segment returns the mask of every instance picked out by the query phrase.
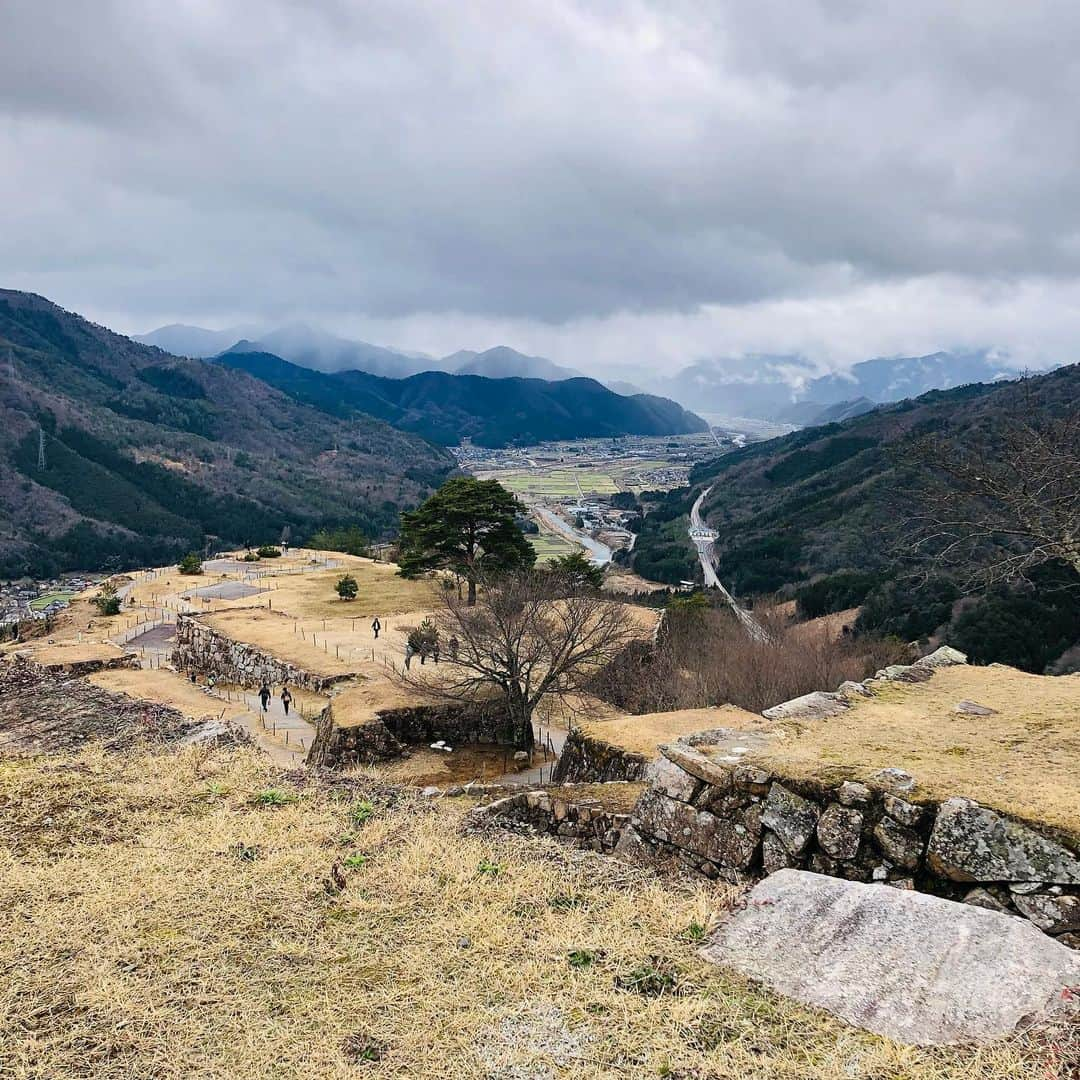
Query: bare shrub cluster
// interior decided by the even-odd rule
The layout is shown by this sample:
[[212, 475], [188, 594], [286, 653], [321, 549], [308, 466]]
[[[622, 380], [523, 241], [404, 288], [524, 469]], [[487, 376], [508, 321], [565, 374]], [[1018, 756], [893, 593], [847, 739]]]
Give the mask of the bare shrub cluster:
[[731, 704], [756, 712], [815, 690], [834, 690], [843, 680], [861, 680], [887, 664], [911, 661], [906, 647], [898, 642], [840, 633], [826, 621], [798, 624], [774, 609], [757, 610], [754, 615], [768, 632], [766, 640], [753, 640], [727, 609], [691, 606], [670, 610], [656, 647], [635, 642], [591, 682], [591, 691], [627, 712], [644, 713]]

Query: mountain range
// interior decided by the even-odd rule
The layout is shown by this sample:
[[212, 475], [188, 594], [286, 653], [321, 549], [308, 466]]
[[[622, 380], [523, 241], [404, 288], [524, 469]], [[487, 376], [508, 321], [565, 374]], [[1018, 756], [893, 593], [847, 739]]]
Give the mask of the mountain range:
[[428, 372], [398, 380], [351, 370], [328, 375], [240, 345], [214, 359], [175, 356], [99, 327], [37, 295], [0, 289], [0, 578], [81, 569], [161, 564], [209, 543], [269, 542], [288, 525], [297, 541], [324, 527], [354, 524], [373, 537], [392, 535], [401, 510], [415, 506], [457, 466], [446, 448], [465, 434], [487, 445], [593, 435], [664, 434], [704, 430], [706, 424], [674, 403], [644, 395], [622, 398], [591, 379], [542, 380]]
[[298, 541], [320, 527], [354, 523], [374, 537], [396, 529], [399, 510], [416, 505], [456, 467], [447, 450], [369, 416], [338, 417], [305, 404], [245, 372], [203, 360], [176, 358], [99, 327], [33, 294], [2, 290], [0, 294], [0, 578], [68, 570], [162, 564], [214, 538], [228, 544], [275, 541], [287, 524]]
[[244, 341], [217, 357], [215, 362], [241, 369], [291, 396], [295, 400], [343, 418], [359, 414], [373, 416], [441, 445], [457, 445], [465, 436], [479, 445], [494, 447], [571, 438], [682, 434], [708, 430], [705, 422], [673, 401], [649, 395], [620, 396], [593, 379], [578, 377], [551, 381], [535, 378], [489, 378], [478, 375], [427, 371], [402, 379], [390, 379], [355, 370], [327, 373], [316, 371], [265, 352], [250, 350]]
[[[962, 351], [942, 351], [922, 356], [880, 357], [859, 362], [844, 372], [820, 375], [805, 356], [762, 354], [696, 360], [671, 376], [643, 371], [633, 373], [634, 381], [597, 372], [598, 381], [619, 395], [633, 396], [645, 393], [671, 399], [700, 414], [728, 418], [744, 417], [806, 426], [854, 415], [868, 407], [918, 396], [929, 391], [1014, 377], [1019, 373], [1017, 364], [989, 349]], [[178, 324], [161, 328], [134, 339], [178, 355], [212, 357], [242, 344], [242, 351], [268, 353], [300, 366], [326, 372], [353, 370], [398, 379], [433, 371], [498, 378], [528, 378], [555, 381], [584, 377], [583, 371], [501, 345], [481, 352], [465, 349], [440, 357], [400, 350], [342, 338], [299, 322], [264, 332], [241, 326], [219, 331]]]
[[326, 372], [357, 370], [389, 378], [403, 378], [426, 371], [479, 375], [489, 378], [529, 378], [553, 381], [582, 377], [581, 371], [556, 364], [546, 358], [526, 355], [503, 345], [481, 351], [464, 349], [440, 358], [421, 353], [403, 351], [340, 337], [302, 323], [293, 323], [276, 329], [263, 331], [256, 327], [239, 326], [222, 330], [211, 330], [196, 326], [173, 324], [133, 338], [137, 342], [159, 348], [174, 355], [201, 358], [210, 358], [241, 345], [241, 351], [267, 353], [304, 367]]
[[693, 401], [698, 412], [729, 417], [747, 417], [788, 422], [798, 425], [827, 422], [830, 418], [826, 410], [834, 406], [854, 407], [889, 403], [919, 396], [933, 390], [1014, 378], [1020, 373], [1016, 365], [989, 349], [969, 352], [939, 352], [923, 356], [874, 358], [854, 364], [848, 371], [818, 376], [805, 358], [799, 356], [763, 355], [698, 361], [670, 377], [655, 380], [648, 388], [682, 402]]

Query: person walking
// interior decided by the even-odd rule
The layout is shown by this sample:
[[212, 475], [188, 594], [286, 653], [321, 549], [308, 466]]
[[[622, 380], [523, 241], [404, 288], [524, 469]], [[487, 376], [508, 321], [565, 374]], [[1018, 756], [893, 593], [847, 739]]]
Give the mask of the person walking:
[[376, 615], [371, 625], [375, 640], [378, 639], [381, 628], [381, 623], [378, 617]]
[[415, 650], [411, 642], [407, 642], [404, 653], [404, 661], [406, 670], [410, 670], [412, 658], [415, 652]]
[[434, 663], [437, 665], [440, 659], [440, 643], [438, 637], [436, 636], [432, 644], [432, 654]]
[[261, 684], [258, 694], [261, 702], [262, 710], [265, 714], [268, 710], [268, 707], [271, 696], [271, 691], [265, 680]]
[[283, 688], [280, 697], [286, 718], [289, 714], [290, 708], [293, 698], [286, 684]]
[[457, 661], [459, 649], [459, 641], [455, 634], [449, 638], [448, 647], [451, 661]]

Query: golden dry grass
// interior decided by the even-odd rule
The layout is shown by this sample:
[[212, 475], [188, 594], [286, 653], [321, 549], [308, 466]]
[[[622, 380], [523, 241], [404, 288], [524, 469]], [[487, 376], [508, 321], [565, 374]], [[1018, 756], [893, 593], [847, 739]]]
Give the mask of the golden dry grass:
[[377, 665], [368, 665], [354, 682], [340, 689], [332, 698], [332, 708], [335, 727], [354, 727], [376, 719], [377, 711], [393, 708], [403, 708], [418, 704], [422, 700], [416, 692], [406, 687]]
[[[784, 775], [811, 777], [841, 776], [865, 779], [884, 767], [895, 766], [909, 771], [917, 781], [916, 797], [933, 800], [962, 795], [1027, 820], [1046, 823], [1080, 837], [1080, 676], [1047, 677], [1028, 674], [1003, 666], [957, 666], [938, 670], [927, 683], [882, 683], [872, 699], [858, 700], [850, 710], [824, 721], [782, 726], [786, 736], [750, 756]], [[965, 699], [1000, 711], [995, 716], [958, 715], [954, 706]]]
[[253, 608], [239, 608], [216, 612], [200, 618], [202, 622], [233, 640], [252, 645], [279, 658], [284, 659], [314, 674], [323, 675], [349, 674], [358, 670], [362, 662], [357, 653], [339, 658], [320, 629], [312, 633], [296, 627], [292, 617], [275, 611]]
[[129, 650], [109, 642], [93, 641], [57, 641], [51, 645], [47, 640], [38, 639], [24, 645], [15, 651], [26, 653], [33, 662], [44, 667], [58, 667], [70, 664], [98, 661], [109, 662], [122, 659]]
[[585, 735], [650, 758], [656, 756], [658, 746], [693, 733], [721, 727], [749, 731], [761, 731], [771, 726], [759, 716], [733, 706], [684, 710], [636, 715], [622, 714], [597, 702], [587, 719], [579, 720], [578, 726]]
[[[461, 806], [428, 807], [371, 793], [375, 815], [358, 825], [351, 812], [360, 793], [306, 786], [296, 791], [251, 750], [190, 750], [177, 755], [103, 756], [91, 751], [75, 759], [0, 759], [0, 1075], [18, 1080], [318, 1077], [476, 1078], [548, 1076], [565, 1080], [661, 1076], [758, 1080], [1047, 1080], [1058, 1076], [1044, 1038], [938, 1052], [902, 1048], [781, 1000], [703, 962], [696, 954], [701, 930], [729, 898], [724, 886], [670, 883], [603, 857], [571, 853], [549, 840], [458, 833]], [[332, 895], [324, 885], [332, 864], [350, 859], [344, 892]], [[651, 972], [667, 987], [653, 998], [630, 988]]]
[[[169, 669], [114, 669], [97, 672], [88, 676], [88, 681], [113, 692], [126, 694], [131, 697], [157, 702], [177, 709], [185, 715], [196, 719], [210, 715], [217, 716], [225, 705], [222, 701], [203, 692], [185, 677]], [[242, 705], [229, 710], [227, 715], [240, 710]]]

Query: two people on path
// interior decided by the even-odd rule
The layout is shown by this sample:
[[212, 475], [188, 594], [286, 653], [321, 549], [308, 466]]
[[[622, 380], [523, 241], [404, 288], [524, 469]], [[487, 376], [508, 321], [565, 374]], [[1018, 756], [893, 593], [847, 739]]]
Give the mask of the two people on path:
[[[260, 686], [258, 693], [262, 708], [264, 713], [268, 711], [269, 702], [272, 695], [271, 690], [265, 679]], [[286, 684], [281, 691], [280, 698], [285, 715], [288, 717], [293, 698]]]

